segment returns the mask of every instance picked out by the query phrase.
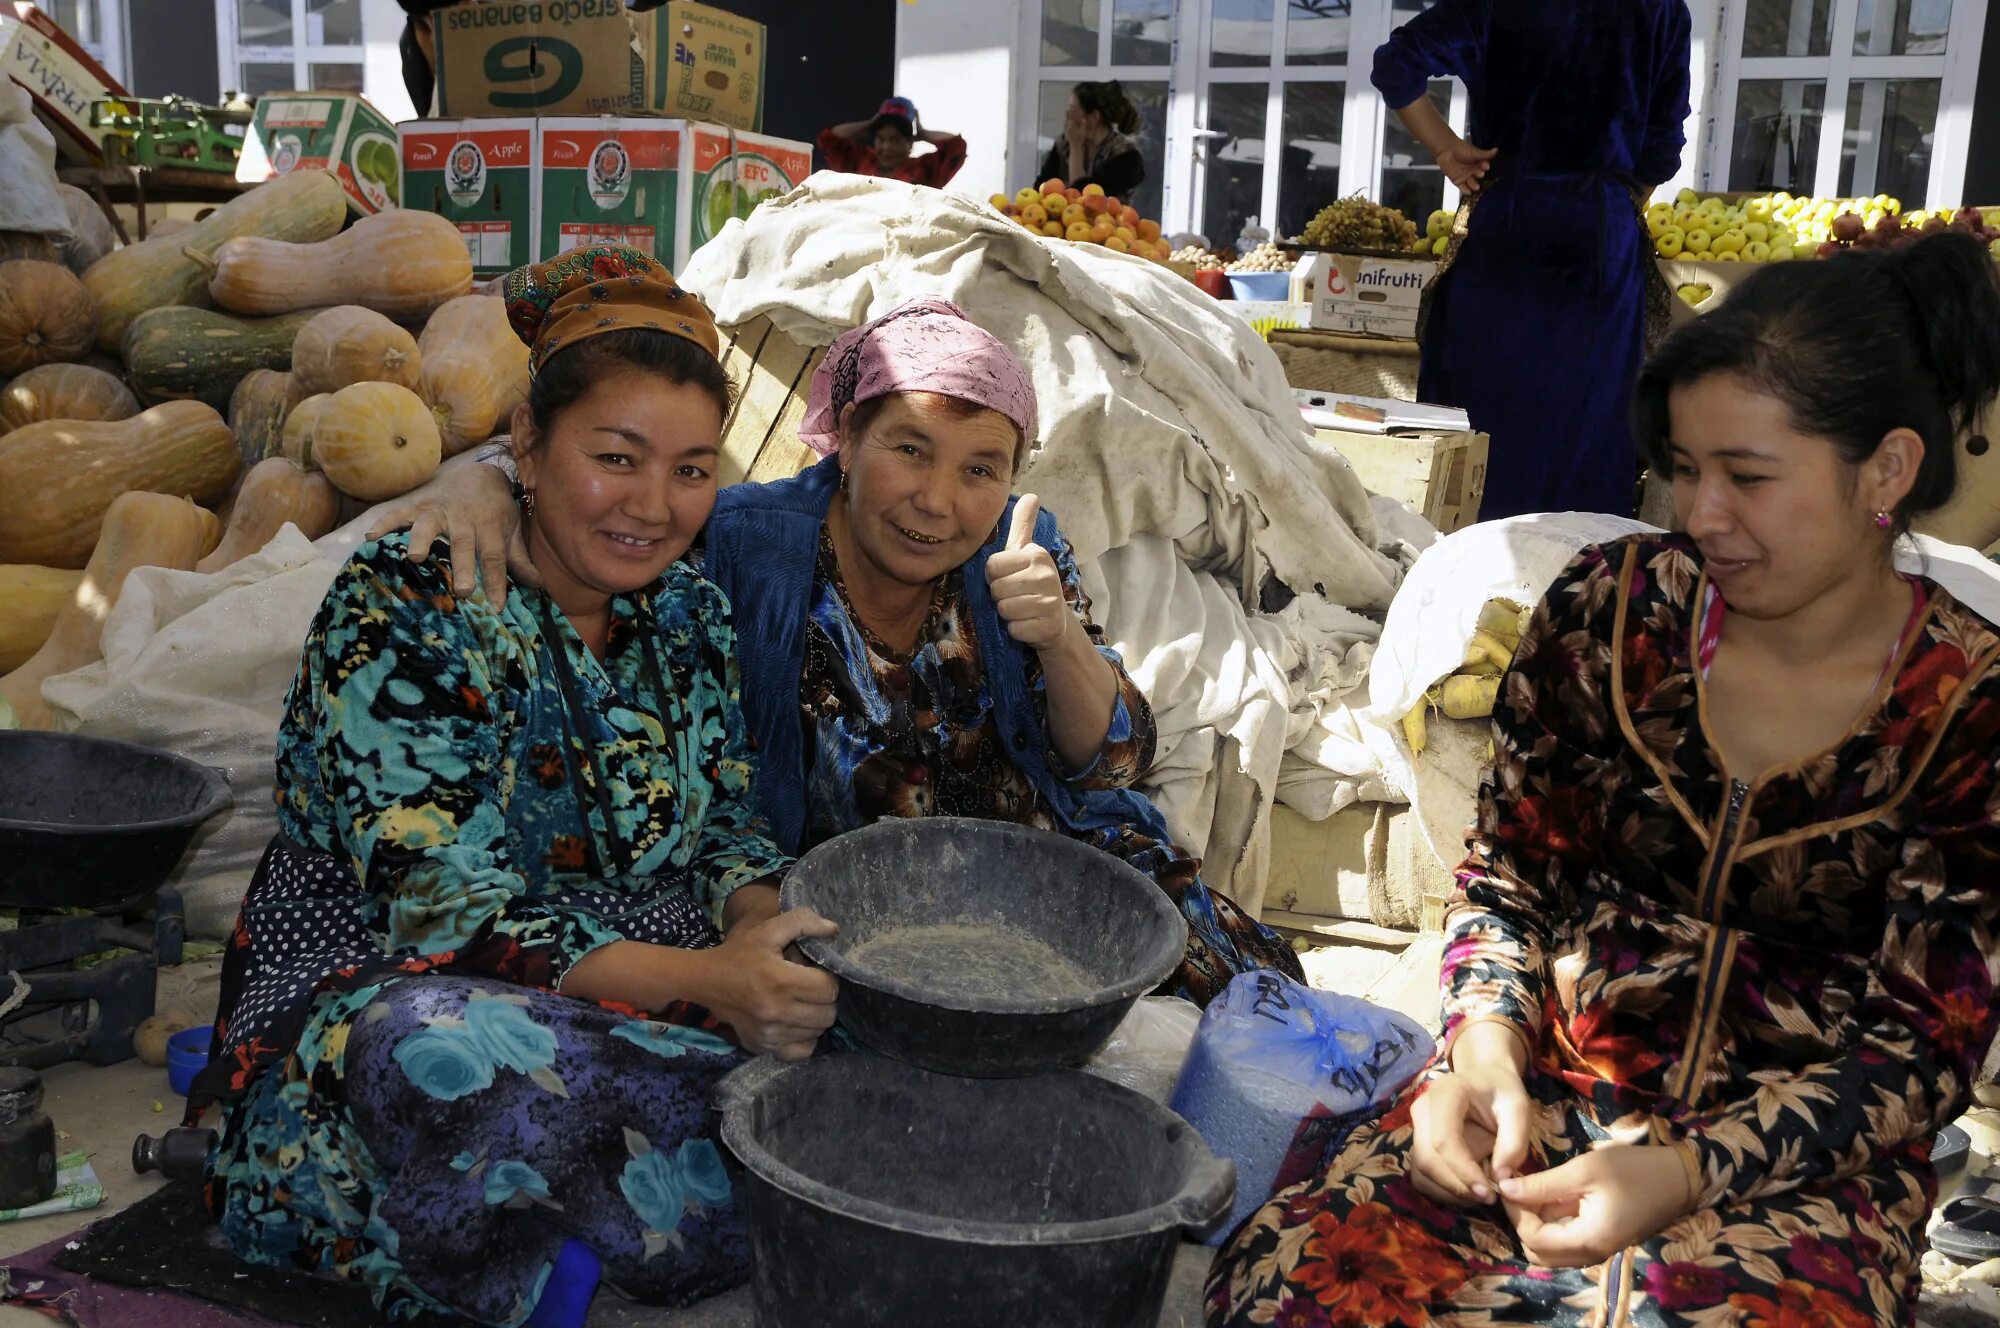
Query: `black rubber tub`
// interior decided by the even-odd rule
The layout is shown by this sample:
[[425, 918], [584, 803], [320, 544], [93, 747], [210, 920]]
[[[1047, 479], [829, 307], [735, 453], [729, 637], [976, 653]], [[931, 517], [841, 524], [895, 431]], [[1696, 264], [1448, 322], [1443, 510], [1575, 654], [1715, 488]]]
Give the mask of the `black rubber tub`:
[[1233, 1164], [1215, 1157], [1186, 1122], [1140, 1094], [1081, 1072], [1063, 1071], [1031, 1079], [985, 1081], [938, 1075], [867, 1053], [848, 1053], [787, 1065], [765, 1056], [733, 1072], [718, 1088], [725, 1143], [739, 1161], [753, 1252], [753, 1298], [759, 1328], [1019, 1328], [1023, 1325], [1063, 1325], [1067, 1328], [1155, 1328], [1183, 1227], [1202, 1229], [1230, 1210], [1235, 1182]]
[[784, 907], [807, 906], [840, 924], [838, 937], [802, 941], [806, 954], [841, 980], [840, 1021], [861, 1041], [884, 1054], [942, 1073], [991, 1078], [1027, 1075], [1080, 1064], [1102, 1046], [1137, 999], [1155, 988], [1179, 965], [1186, 947], [1187, 926], [1170, 899], [1150, 878], [1115, 857], [1064, 836], [1009, 823], [955, 818], [888, 819], [829, 841], [804, 856], [781, 887]]
[[198, 829], [232, 801], [221, 772], [173, 754], [130, 743], [49, 732], [0, 730], [0, 905], [44, 908], [103, 906], [153, 893], [168, 879]]

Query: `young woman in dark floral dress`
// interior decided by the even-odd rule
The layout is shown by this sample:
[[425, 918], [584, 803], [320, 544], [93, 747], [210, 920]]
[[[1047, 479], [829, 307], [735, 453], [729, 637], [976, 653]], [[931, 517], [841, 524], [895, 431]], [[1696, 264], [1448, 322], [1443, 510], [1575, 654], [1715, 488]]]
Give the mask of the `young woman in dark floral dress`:
[[1278, 1193], [1231, 1237], [1210, 1277], [1211, 1325], [1640, 1324], [1693, 1328], [1883, 1328], [1913, 1322], [1924, 1228], [1937, 1188], [1929, 1158], [1935, 1131], [1963, 1111], [1995, 1030], [2000, 947], [2000, 629], [1930, 580], [1898, 574], [1890, 556], [1899, 532], [1952, 495], [1956, 441], [2000, 390], [2000, 297], [1991, 260], [1970, 238], [1944, 235], [1898, 250], [1759, 270], [1721, 308], [1673, 336], [1639, 378], [1634, 422], [1656, 468], [1672, 471], [1680, 535], [1640, 537], [1584, 552], [1552, 587], [1526, 633], [1495, 714], [1496, 750], [1449, 922], [1444, 974], [1447, 1043], [1433, 1075], [1308, 1181]]

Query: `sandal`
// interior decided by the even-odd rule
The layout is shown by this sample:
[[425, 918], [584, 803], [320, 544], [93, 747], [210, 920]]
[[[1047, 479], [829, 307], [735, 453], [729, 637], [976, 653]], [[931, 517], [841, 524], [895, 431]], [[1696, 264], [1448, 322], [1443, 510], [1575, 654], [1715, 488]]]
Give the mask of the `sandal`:
[[1941, 1208], [1938, 1221], [1929, 1234], [1930, 1247], [1957, 1263], [1972, 1266], [2000, 1256], [2000, 1184], [1986, 1182], [1959, 1194]]

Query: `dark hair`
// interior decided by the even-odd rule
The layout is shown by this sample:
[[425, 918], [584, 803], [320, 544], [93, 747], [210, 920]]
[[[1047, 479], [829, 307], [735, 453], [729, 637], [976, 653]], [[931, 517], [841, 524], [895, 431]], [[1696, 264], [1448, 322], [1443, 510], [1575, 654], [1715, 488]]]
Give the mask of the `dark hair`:
[[1632, 412], [1634, 435], [1648, 464], [1658, 472], [1670, 466], [1669, 393], [1715, 374], [1732, 374], [1784, 404], [1797, 431], [1829, 439], [1851, 466], [1866, 462], [1894, 428], [1911, 428], [1922, 438], [1925, 452], [1912, 489], [1895, 514], [1899, 526], [1949, 503], [1957, 484], [1956, 446], [2000, 390], [2000, 281], [1985, 246], [1969, 235], [1941, 233], [1893, 249], [1845, 253], [1826, 259], [1762, 266], [1732, 291], [1718, 309], [1675, 331], [1649, 360], [1637, 379]]
[[[891, 399], [901, 393], [888, 393], [855, 403], [849, 425], [852, 434], [857, 438], [864, 433]], [[989, 409], [976, 402], [940, 393], [930, 393], [939, 404], [938, 409], [947, 419], [964, 420], [972, 418]], [[1016, 444], [1013, 459], [1014, 469], [1019, 469], [1028, 440], [1022, 435], [1018, 425], [1008, 419], [1016, 434]]]
[[1141, 118], [1137, 109], [1125, 92], [1120, 81], [1115, 80], [1080, 82], [1073, 89], [1073, 94], [1083, 112], [1100, 114], [1107, 125], [1119, 132], [1128, 135], [1137, 133], [1141, 126]]
[[593, 388], [607, 374], [629, 369], [662, 376], [674, 384], [696, 386], [711, 397], [726, 422], [734, 401], [734, 390], [719, 361], [703, 347], [682, 336], [646, 328], [627, 328], [584, 339], [559, 350], [544, 363], [532, 381], [527, 403], [538, 435], [544, 439], [558, 415]]

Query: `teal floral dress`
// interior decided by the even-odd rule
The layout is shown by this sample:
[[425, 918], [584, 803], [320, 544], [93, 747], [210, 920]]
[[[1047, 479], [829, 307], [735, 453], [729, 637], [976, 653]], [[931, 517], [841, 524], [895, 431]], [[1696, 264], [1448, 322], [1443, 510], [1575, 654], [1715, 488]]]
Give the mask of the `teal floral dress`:
[[600, 661], [540, 593], [516, 588], [502, 607], [451, 595], [448, 563], [408, 563], [401, 536], [363, 547], [332, 586], [307, 641], [278, 742], [279, 836], [265, 856], [232, 939], [214, 1061], [193, 1098], [225, 1102], [225, 1133], [210, 1162], [209, 1205], [241, 1258], [360, 1278], [392, 1321], [435, 1310], [503, 1326], [527, 1319], [566, 1240], [582, 1240], [602, 1262], [606, 1282], [646, 1303], [682, 1305], [743, 1280], [748, 1247], [709, 1121], [708, 1090], [743, 1054], [698, 1006], [646, 1012], [561, 995], [563, 977], [592, 950], [621, 939], [692, 948], [716, 944], [721, 906], [737, 887], [782, 873], [790, 861], [767, 841], [751, 797], [752, 757], [740, 714], [729, 609], [719, 589], [682, 564], [645, 591], [614, 600], [609, 644]]

